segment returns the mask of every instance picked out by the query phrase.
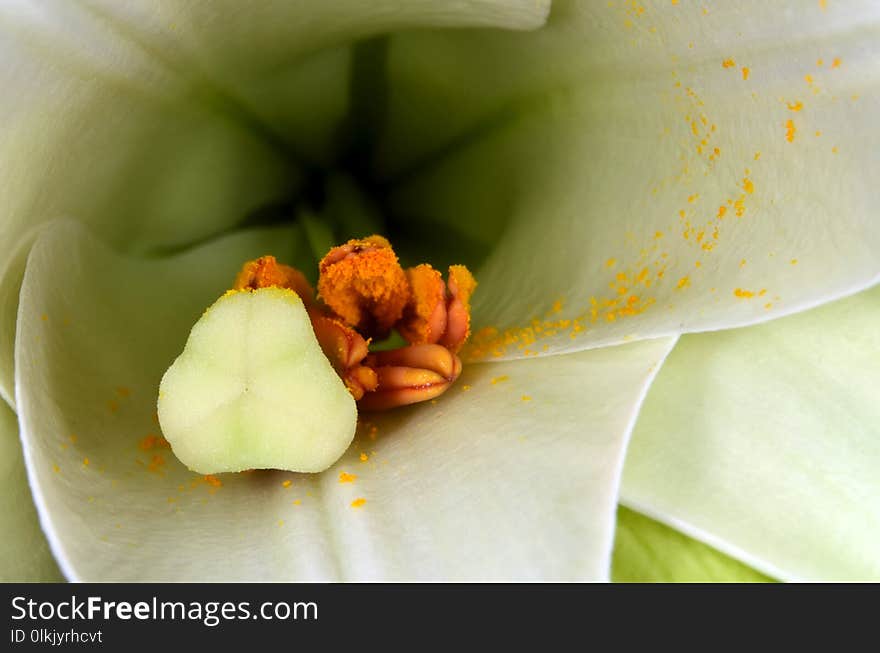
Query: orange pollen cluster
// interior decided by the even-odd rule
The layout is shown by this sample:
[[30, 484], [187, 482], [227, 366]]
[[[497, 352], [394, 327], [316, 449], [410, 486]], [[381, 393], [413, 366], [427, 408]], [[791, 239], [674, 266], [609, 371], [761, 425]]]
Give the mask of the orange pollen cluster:
[[[233, 290], [248, 290], [276, 286], [294, 290], [303, 300], [319, 344], [361, 409], [382, 410], [436, 398], [450, 387], [461, 373], [462, 363], [456, 354], [470, 335], [470, 298], [478, 284], [464, 265], [450, 266], [446, 283], [439, 272], [426, 263], [403, 271], [389, 242], [381, 236], [371, 236], [335, 247], [319, 262], [318, 298], [301, 271], [278, 263], [274, 257], [267, 256], [245, 263], [234, 282]], [[390, 351], [369, 352], [370, 341], [387, 336], [395, 328], [410, 345]]]
[[343, 245], [334, 248], [320, 261], [318, 289], [319, 297], [333, 312], [362, 334], [378, 338], [385, 338], [392, 328], [400, 319], [410, 296], [409, 286], [406, 276], [389, 242], [381, 236], [372, 236], [362, 240], [352, 240]]

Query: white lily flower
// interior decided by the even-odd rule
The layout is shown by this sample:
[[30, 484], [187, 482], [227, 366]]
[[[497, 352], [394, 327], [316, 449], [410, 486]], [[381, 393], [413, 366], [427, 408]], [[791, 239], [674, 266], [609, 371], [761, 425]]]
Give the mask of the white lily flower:
[[[880, 9], [874, 1], [692, 3], [687, 0], [598, 2], [524, 0], [268, 2], [243, 10], [235, 2], [18, 2], [0, 7], [0, 307], [0, 394], [11, 408], [0, 414], [4, 451], [3, 578], [50, 578], [54, 559], [65, 577], [78, 580], [609, 580], [619, 500], [623, 505], [615, 578], [755, 577], [754, 569], [782, 580], [878, 578], [880, 415], [873, 400], [880, 382], [880, 339], [872, 325], [880, 308], [875, 179], [880, 178]], [[203, 309], [222, 293], [243, 261], [269, 252], [305, 269], [322, 228], [356, 229], [357, 201], [341, 171], [369, 184], [364, 192], [381, 205], [389, 237], [439, 263], [464, 255], [480, 261], [470, 357], [458, 384], [436, 402], [370, 418], [343, 459], [320, 476], [274, 473], [197, 477], [159, 445], [155, 400], [159, 380]], [[244, 219], [310, 196], [323, 175], [329, 195], [318, 220], [290, 211], [289, 224], [247, 229]], [[647, 515], [746, 564], [742, 567], [640, 515]], [[52, 555], [41, 543], [36, 514]]]

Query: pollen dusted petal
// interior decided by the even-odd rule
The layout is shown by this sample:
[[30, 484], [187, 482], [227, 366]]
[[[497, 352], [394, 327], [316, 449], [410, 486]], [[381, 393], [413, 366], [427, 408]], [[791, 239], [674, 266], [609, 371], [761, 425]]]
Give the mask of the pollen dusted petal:
[[454, 352], [459, 350], [470, 335], [470, 306], [469, 301], [478, 283], [465, 265], [454, 265], [449, 268], [447, 287], [449, 295], [447, 306], [447, 328], [439, 343]]
[[436, 343], [445, 333], [447, 325], [446, 286], [439, 271], [427, 263], [405, 270], [411, 291], [410, 299], [405, 308], [402, 319], [397, 325], [397, 329], [404, 338], [412, 344]]
[[379, 236], [373, 236], [362, 240], [352, 240], [331, 250], [320, 263], [318, 289], [320, 297], [332, 311], [360, 333], [369, 337], [384, 338], [402, 315], [410, 295], [409, 283], [396, 255], [387, 240]]

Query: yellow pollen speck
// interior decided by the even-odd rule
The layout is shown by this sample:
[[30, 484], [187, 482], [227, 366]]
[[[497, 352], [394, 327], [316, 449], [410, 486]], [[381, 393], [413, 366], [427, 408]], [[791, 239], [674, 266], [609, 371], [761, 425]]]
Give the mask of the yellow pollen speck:
[[735, 66], [735, 60], [731, 58], [729, 58], [722, 61], [722, 66], [725, 68], [731, 68]]
[[832, 151], [833, 154], [837, 154], [838, 152], [838, 148], [837, 146], [833, 146], [831, 151]]
[[462, 386], [462, 390], [465, 391], [469, 391], [472, 387], [471, 385], [465, 384]]
[[803, 108], [803, 103], [800, 101], [796, 101], [794, 102], [788, 102], [787, 105], [788, 109], [794, 112], [800, 112]]
[[616, 259], [612, 258], [606, 259], [605, 266], [609, 268], [613, 267], [616, 263]]
[[138, 447], [143, 451], [149, 451], [156, 448], [170, 448], [170, 443], [162, 437], [152, 434], [148, 434], [138, 443]]
[[832, 62], [832, 68], [836, 68], [840, 67], [841, 63], [842, 63], [840, 58], [839, 57], [835, 57]]
[[363, 462], [367, 462], [369, 458], [369, 456], [365, 453], [361, 453], [359, 457], [360, 461]]
[[722, 205], [718, 208], [717, 216], [719, 219], [723, 219], [724, 215], [726, 214], [727, 210], [726, 206]]
[[523, 402], [527, 402], [532, 400], [532, 397], [527, 395], [522, 395], [521, 399]]
[[292, 505], [298, 506], [302, 503], [300, 499], [297, 499], [292, 502]]
[[58, 473], [60, 472], [60, 468], [57, 464], [53, 464], [52, 469], [53, 467], [53, 472]]
[[790, 119], [785, 122], [786, 130], [786, 140], [789, 142], [793, 142], [796, 132], [796, 128], [793, 120]]
[[745, 290], [737, 287], [734, 291], [734, 295], [738, 298], [749, 298], [754, 297], [755, 293], [751, 291]]
[[90, 462], [89, 458], [85, 457], [82, 464], [85, 466], [87, 466], [91, 463]]
[[292, 484], [292, 480], [288, 479], [282, 482], [282, 486], [286, 488], [289, 488]]
[[804, 77], [805, 81], [809, 84], [811, 84], [814, 82], [814, 78], [810, 74], [806, 74]]
[[748, 80], [750, 73], [750, 69], [747, 67], [742, 67], [742, 74], [743, 80]]
[[754, 160], [757, 161], [759, 160], [761, 156], [761, 152], [760, 151], [756, 151], [754, 155]]
[[502, 376], [495, 377], [491, 379], [491, 383], [494, 385], [508, 380], [510, 376], [506, 375], [500, 375]]
[[814, 134], [816, 137], [820, 137], [822, 132], [820, 131], [822, 130], [816, 130], [814, 133]]
[[222, 486], [220, 479], [213, 475], [204, 475], [203, 480], [213, 487], [217, 488]]
[[690, 277], [688, 276], [682, 276], [677, 283], [677, 289], [681, 289], [686, 287], [690, 285]]
[[367, 499], [363, 498], [358, 498], [353, 501], [350, 504], [352, 508], [359, 508], [365, 505]]
[[739, 266], [741, 268], [745, 266], [747, 262], [746, 259], [741, 259]]
[[151, 472], [160, 474], [164, 473], [162, 469], [165, 464], [165, 458], [160, 454], [154, 454], [151, 459], [151, 461], [147, 468]]
[[751, 194], [754, 192], [754, 185], [752, 181], [748, 178], [743, 178], [743, 188], [746, 193]]
[[279, 520], [278, 522], [278, 526], [281, 527], [283, 527], [285, 522], [283, 521], [285, 520]]
[[818, 58], [820, 59], [817, 59], [816, 64], [818, 67], [822, 67], [824, 65], [824, 61], [822, 58]]
[[339, 483], [352, 483], [356, 480], [357, 476], [353, 474], [349, 474], [345, 472], [340, 472], [339, 479]]
[[697, 194], [693, 194], [688, 197], [687, 200], [690, 203], [695, 203], [699, 197], [699, 195]]
[[45, 313], [44, 312], [41, 316], [41, 320], [43, 321], [47, 321], [48, 319], [48, 315]]
[[794, 258], [790, 260], [790, 264], [792, 265], [796, 265], [798, 263], [798, 259]]

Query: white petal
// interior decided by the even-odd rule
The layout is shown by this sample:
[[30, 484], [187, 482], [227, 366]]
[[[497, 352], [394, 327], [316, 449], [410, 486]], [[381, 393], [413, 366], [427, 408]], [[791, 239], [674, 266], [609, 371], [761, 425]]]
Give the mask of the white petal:
[[876, 219], [876, 179], [880, 178], [880, 128], [880, 4], [867, 2], [828, 3], [738, 2], [705, 9], [697, 3], [619, 3], [555, 3], [547, 29], [522, 35], [482, 33], [401, 37], [393, 46], [391, 115], [383, 166], [398, 187], [394, 208], [402, 215], [447, 225], [459, 239], [493, 244], [474, 299], [476, 323], [499, 329], [471, 354], [512, 358], [533, 352], [574, 350], [643, 337], [747, 325], [800, 310], [863, 289], [880, 278], [880, 223]]
[[16, 416], [0, 401], [0, 483], [3, 489], [0, 495], [0, 582], [58, 581], [62, 578], [39, 525], [36, 511], [32, 501], [21, 453]]
[[[568, 356], [466, 367], [456, 386], [436, 402], [369, 418], [352, 447], [338, 464], [322, 475], [258, 472], [204, 479], [185, 470], [167, 449], [140, 450], [139, 442], [159, 428], [154, 420], [156, 390], [163, 371], [179, 352], [195, 317], [222, 291], [222, 282], [235, 272], [235, 260], [278, 241], [277, 236], [234, 237], [162, 263], [120, 258], [84, 235], [80, 227], [63, 223], [42, 236], [30, 255], [22, 293], [17, 346], [17, 386], [29, 471], [55, 554], [69, 577], [86, 580], [569, 579], [600, 580], [608, 577], [620, 469], [629, 431], [645, 389], [673, 342], [666, 339]], [[57, 453], [71, 433], [77, 436], [76, 446]], [[357, 476], [352, 482], [339, 482], [342, 472]]]
[[622, 494], [622, 501], [778, 578], [794, 580], [880, 580], [880, 411], [877, 400], [880, 386], [880, 287], [818, 309], [748, 329], [684, 337], [658, 376], [640, 416], [627, 459]]

